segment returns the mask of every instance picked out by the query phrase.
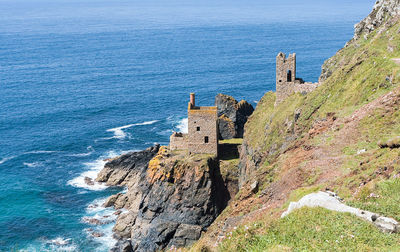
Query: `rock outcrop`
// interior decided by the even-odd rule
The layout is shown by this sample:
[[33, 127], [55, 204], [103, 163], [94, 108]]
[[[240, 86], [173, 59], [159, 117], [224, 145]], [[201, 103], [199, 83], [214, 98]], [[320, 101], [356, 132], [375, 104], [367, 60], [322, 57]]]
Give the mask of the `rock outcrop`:
[[[384, 32], [397, 22], [398, 18], [400, 18], [400, 0], [378, 0], [375, 4], [371, 13], [364, 19], [354, 26], [354, 35], [353, 39], [348, 42], [345, 47], [352, 45], [359, 48], [359, 43], [357, 42], [360, 38], [367, 39], [371, 33], [377, 30], [379, 34]], [[337, 57], [338, 53], [336, 56], [332, 57], [325, 61], [321, 68], [321, 74], [319, 80], [320, 83], [324, 82], [327, 79], [343, 64], [343, 58]], [[389, 46], [390, 50], [396, 50], [390, 47]]]
[[155, 146], [141, 152], [126, 154], [107, 163], [104, 168], [99, 174], [97, 181], [104, 182], [109, 185], [120, 186], [125, 185], [128, 189], [126, 193], [120, 193], [112, 196], [106, 201], [105, 206], [112, 206], [116, 209], [123, 208], [127, 210], [119, 215], [113, 230], [116, 237], [119, 241], [113, 251], [156, 251], [173, 247], [183, 247], [189, 245], [200, 238], [200, 236], [226, 206], [230, 196], [219, 170], [219, 161], [211, 155], [195, 155], [187, 156], [174, 152], [174, 154], [166, 147]]
[[373, 8], [373, 11], [364, 19], [359, 23], [355, 25], [355, 30], [354, 39], [358, 39], [364, 32], [366, 36], [367, 35], [374, 31], [388, 20], [394, 20], [388, 17], [393, 17], [400, 16], [400, 0], [380, 0], [376, 2]]
[[251, 104], [244, 100], [239, 102], [232, 97], [227, 95], [222, 94], [218, 94], [215, 99], [215, 104], [218, 109], [218, 117], [219, 135], [220, 139], [242, 138], [244, 131], [244, 126], [247, 121], [248, 117], [253, 113], [254, 109]]

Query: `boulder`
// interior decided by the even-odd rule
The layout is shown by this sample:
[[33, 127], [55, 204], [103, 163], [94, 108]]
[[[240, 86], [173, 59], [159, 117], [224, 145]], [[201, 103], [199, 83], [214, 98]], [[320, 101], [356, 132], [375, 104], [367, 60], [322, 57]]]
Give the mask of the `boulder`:
[[87, 185], [92, 186], [94, 185], [94, 183], [93, 179], [89, 178], [90, 177], [86, 177], [85, 176], [84, 181]]

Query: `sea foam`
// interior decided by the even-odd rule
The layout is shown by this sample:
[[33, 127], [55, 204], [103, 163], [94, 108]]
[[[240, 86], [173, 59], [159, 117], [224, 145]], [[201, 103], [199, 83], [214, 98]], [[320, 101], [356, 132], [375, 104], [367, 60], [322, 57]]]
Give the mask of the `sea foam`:
[[92, 146], [88, 146], [87, 148], [88, 152], [85, 153], [71, 154], [67, 156], [78, 157], [84, 157], [89, 156], [94, 153], [95, 150], [94, 149]]
[[40, 162], [35, 162], [31, 163], [27, 162], [22, 163], [26, 166], [31, 168], [40, 166], [43, 164]]
[[[103, 168], [106, 162], [106, 161], [103, 160], [107, 157], [100, 157], [100, 158], [92, 162], [84, 163], [84, 165], [89, 169], [82, 173], [77, 177], [67, 182], [67, 184], [75, 187], [88, 189], [89, 190], [103, 190], [107, 188], [106, 184], [101, 184], [95, 181], [97, 175]], [[85, 181], [85, 177], [89, 178], [93, 181], [94, 185], [88, 185]]]
[[177, 126], [175, 127], [177, 128], [179, 132], [186, 133], [188, 133], [188, 118], [183, 118], [185, 119], [180, 120]]
[[78, 251], [78, 247], [73, 243], [71, 238], [57, 237], [53, 239], [40, 239], [36, 241], [25, 249], [18, 250], [21, 251], [27, 252], [34, 251], [43, 251], [48, 252], [59, 251], [61, 252]]
[[[89, 190], [99, 191], [108, 188], [104, 183], [99, 183], [95, 181], [99, 172], [103, 169], [107, 159], [121, 155], [130, 152], [138, 151], [136, 150], [129, 150], [127, 151], [121, 151], [117, 152], [113, 151], [110, 151], [106, 154], [91, 162], [83, 163], [83, 164], [86, 168], [87, 169], [83, 172], [77, 177], [68, 181], [67, 184], [73, 186], [73, 187], [82, 188]], [[88, 185], [85, 181], [85, 177], [89, 178], [93, 181], [94, 185]]]
[[[116, 241], [113, 237], [113, 232], [112, 230], [118, 215], [115, 215], [115, 209], [111, 207], [106, 209], [103, 205], [107, 198], [100, 198], [93, 201], [86, 209], [86, 216], [83, 217], [81, 221], [84, 222], [88, 219], [96, 219], [104, 223], [96, 226], [91, 226], [90, 229], [85, 229], [88, 238], [96, 241], [102, 244], [96, 251], [107, 251], [115, 245]], [[91, 233], [96, 232], [103, 235], [99, 237], [94, 237]]]
[[159, 121], [158, 120], [154, 120], [152, 121], [147, 121], [145, 122], [132, 124], [126, 125], [120, 127], [112, 128], [105, 131], [109, 132], [113, 132], [114, 134], [114, 136], [109, 138], [104, 138], [107, 139], [111, 139], [113, 138], [122, 139], [126, 138], [127, 134], [122, 130], [136, 126], [150, 125], [155, 123]]
[[6, 157], [0, 160], [0, 164], [2, 164], [10, 160], [15, 158], [17, 156], [9, 156], [11, 157]]

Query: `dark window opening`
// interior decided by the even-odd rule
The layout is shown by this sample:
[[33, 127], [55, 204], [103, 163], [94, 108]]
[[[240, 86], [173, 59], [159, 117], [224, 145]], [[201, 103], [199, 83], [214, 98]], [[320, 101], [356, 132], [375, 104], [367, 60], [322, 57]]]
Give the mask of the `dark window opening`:
[[205, 136], [204, 141], [206, 143], [210, 142], [209, 141], [209, 137], [207, 136]]
[[196, 131], [200, 131], [200, 127], [195, 128], [198, 130]]
[[283, 80], [279, 80], [280, 84], [282, 81]]
[[292, 71], [290, 70], [288, 70], [287, 75], [287, 81], [290, 82], [292, 81]]

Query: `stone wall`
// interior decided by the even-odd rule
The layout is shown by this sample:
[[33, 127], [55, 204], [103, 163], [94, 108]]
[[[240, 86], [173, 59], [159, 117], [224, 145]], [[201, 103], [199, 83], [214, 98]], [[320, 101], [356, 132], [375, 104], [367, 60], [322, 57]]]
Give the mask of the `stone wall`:
[[304, 93], [302, 94], [308, 93], [312, 91], [319, 86], [319, 83], [314, 83], [304, 82], [301, 78], [297, 78], [296, 73], [296, 53], [290, 54], [286, 59], [286, 55], [281, 52], [277, 55], [276, 62], [276, 99], [275, 106], [282, 102], [288, 97], [294, 93]]
[[188, 115], [188, 147], [189, 153], [195, 153], [200, 154], [205, 153], [218, 155], [218, 138], [217, 134], [218, 130], [217, 125], [217, 107], [200, 107], [192, 106], [189, 102]]
[[170, 149], [173, 150], [183, 150], [188, 149], [188, 138], [187, 134], [180, 133], [176, 132], [174, 132], [170, 137]]
[[300, 93], [305, 94], [311, 92], [317, 88], [317, 87], [321, 84], [317, 83], [305, 82], [307, 83], [303, 83], [295, 84], [293, 90], [296, 93]]

